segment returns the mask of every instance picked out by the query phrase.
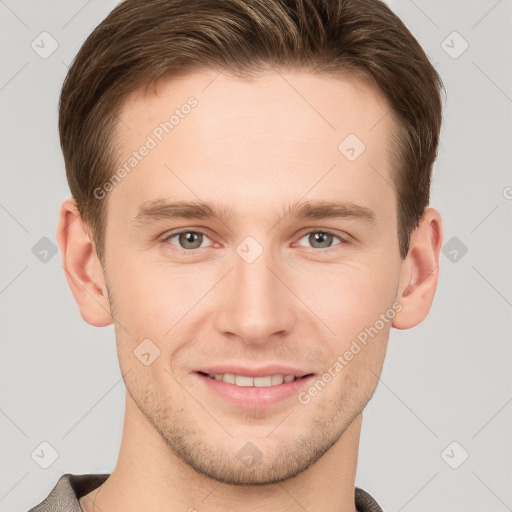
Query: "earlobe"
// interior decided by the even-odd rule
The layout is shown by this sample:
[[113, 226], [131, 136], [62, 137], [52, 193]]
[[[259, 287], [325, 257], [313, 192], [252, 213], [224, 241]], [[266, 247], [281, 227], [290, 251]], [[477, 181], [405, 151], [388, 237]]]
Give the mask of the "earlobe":
[[435, 295], [439, 274], [439, 259], [443, 238], [442, 220], [438, 211], [432, 208], [426, 208], [419, 225], [411, 235], [409, 252], [403, 263], [399, 287], [396, 300], [402, 305], [401, 311], [397, 313], [391, 325], [398, 329], [406, 329], [416, 326], [424, 320], [429, 312]]
[[57, 239], [61, 254], [62, 263], [69, 286], [78, 305], [82, 318], [88, 323], [94, 326], [100, 327], [109, 325], [113, 322], [110, 311], [103, 272], [93, 244], [87, 232], [84, 227], [74, 199], [70, 198], [62, 203], [60, 208], [57, 232]]

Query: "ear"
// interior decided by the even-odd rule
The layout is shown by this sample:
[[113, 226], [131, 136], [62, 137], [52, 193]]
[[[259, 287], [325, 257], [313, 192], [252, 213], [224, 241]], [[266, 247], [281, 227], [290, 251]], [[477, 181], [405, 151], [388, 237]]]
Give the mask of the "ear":
[[71, 198], [61, 203], [57, 231], [57, 239], [61, 254], [62, 263], [69, 286], [78, 305], [82, 318], [88, 323], [94, 326], [101, 327], [109, 325], [113, 322], [110, 312], [110, 308], [102, 266], [97, 256], [95, 247], [88, 233], [84, 227], [75, 199]]
[[443, 230], [441, 217], [438, 211], [432, 208], [426, 208], [419, 225], [411, 235], [408, 255], [403, 262], [399, 285], [396, 299], [403, 307], [394, 317], [392, 326], [399, 329], [408, 329], [417, 325], [423, 321], [430, 311], [438, 281], [439, 271], [439, 257], [443, 239]]

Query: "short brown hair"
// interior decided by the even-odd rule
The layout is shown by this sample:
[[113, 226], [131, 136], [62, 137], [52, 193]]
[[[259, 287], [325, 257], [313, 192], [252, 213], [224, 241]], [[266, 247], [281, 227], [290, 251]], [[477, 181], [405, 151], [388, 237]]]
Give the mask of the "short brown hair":
[[377, 87], [390, 105], [394, 131], [390, 136], [390, 151], [398, 209], [398, 233], [400, 254], [403, 259], [409, 251], [410, 234], [418, 225], [424, 210], [429, 204], [432, 167], [436, 157], [442, 117], [442, 81], [418, 42], [398, 17], [380, 0], [124, 0], [114, 8], [85, 41], [70, 68], [62, 88], [59, 109], [59, 132], [69, 186], [83, 220], [91, 227], [98, 256], [103, 263], [106, 214], [106, 200], [98, 200], [93, 191], [103, 185], [115, 173], [116, 151], [114, 136], [120, 110], [131, 92], [162, 77], [174, 77], [201, 70], [226, 70], [241, 78], [269, 69], [298, 70], [320, 74], [354, 75], [367, 80]]

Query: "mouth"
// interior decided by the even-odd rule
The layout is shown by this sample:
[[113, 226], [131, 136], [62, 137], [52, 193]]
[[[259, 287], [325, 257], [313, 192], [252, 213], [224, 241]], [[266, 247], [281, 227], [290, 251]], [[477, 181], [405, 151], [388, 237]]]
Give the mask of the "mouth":
[[302, 375], [282, 374], [277, 374], [262, 376], [257, 376], [239, 375], [231, 373], [218, 373], [212, 374], [201, 371], [198, 371], [197, 373], [210, 379], [220, 381], [242, 387], [270, 387], [277, 386], [303, 379], [307, 378], [313, 375], [312, 373]]
[[259, 376], [228, 373], [211, 373], [203, 371], [195, 371], [193, 374], [208, 397], [207, 400], [219, 400], [223, 403], [232, 405], [236, 414], [242, 409], [260, 409], [275, 406], [282, 404], [287, 407], [285, 404], [292, 404], [291, 400], [296, 400], [300, 392], [305, 388], [313, 384], [315, 374], [311, 373], [295, 375], [290, 373], [283, 374], [273, 373], [266, 375], [262, 372]]

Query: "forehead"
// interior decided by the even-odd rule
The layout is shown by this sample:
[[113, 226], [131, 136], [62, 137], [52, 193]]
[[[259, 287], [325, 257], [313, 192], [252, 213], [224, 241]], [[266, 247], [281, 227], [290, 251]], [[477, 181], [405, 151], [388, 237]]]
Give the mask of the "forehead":
[[[140, 88], [129, 95], [124, 104], [121, 115], [123, 121], [118, 127], [119, 135], [129, 135], [125, 130], [132, 131], [133, 126], [147, 130], [156, 123], [167, 121], [175, 110], [180, 111], [191, 97], [195, 98], [200, 108], [195, 110], [191, 120], [181, 126], [179, 131], [193, 130], [196, 138], [202, 138], [205, 134], [203, 130], [208, 130], [208, 139], [214, 137], [221, 140], [227, 135], [236, 134], [240, 140], [252, 135], [277, 134], [284, 135], [280, 130], [284, 127], [288, 136], [306, 140], [333, 135], [335, 140], [351, 129], [363, 139], [368, 140], [372, 139], [371, 133], [379, 123], [385, 131], [392, 116], [383, 121], [390, 109], [388, 104], [378, 89], [366, 80], [353, 76], [334, 76], [318, 75], [297, 71], [281, 72], [270, 70], [248, 79], [242, 79], [229, 74], [213, 71], [205, 71], [156, 82]], [[242, 123], [245, 129], [242, 133], [236, 131]], [[377, 129], [374, 134], [377, 138], [382, 130]], [[221, 125], [216, 121], [225, 121]]]
[[[204, 71], [174, 79], [167, 79], [135, 91], [124, 104], [117, 127], [118, 167], [125, 166], [126, 176], [111, 193], [132, 218], [137, 214], [136, 206], [156, 198], [203, 199], [218, 202], [224, 195], [250, 208], [263, 202], [269, 205], [281, 200], [288, 203], [304, 197], [327, 199], [353, 199], [357, 196], [368, 206], [385, 198], [389, 199], [387, 209], [394, 204], [389, 159], [389, 136], [393, 122], [389, 106], [376, 89], [363, 80], [352, 77], [329, 77], [297, 72], [268, 71], [249, 81], [214, 71]], [[142, 146], [150, 148], [140, 157]]]

